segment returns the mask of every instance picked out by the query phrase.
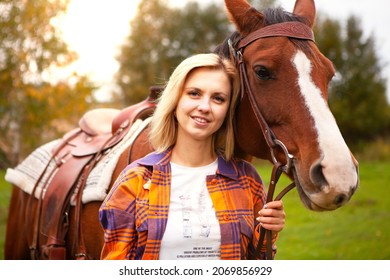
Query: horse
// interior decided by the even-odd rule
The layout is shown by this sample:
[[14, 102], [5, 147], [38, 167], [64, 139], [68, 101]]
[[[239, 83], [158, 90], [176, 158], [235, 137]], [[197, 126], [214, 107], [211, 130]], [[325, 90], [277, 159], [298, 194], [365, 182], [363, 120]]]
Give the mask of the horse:
[[[345, 142], [327, 103], [328, 86], [335, 72], [333, 65], [320, 51], [316, 45], [312, 29], [315, 22], [316, 11], [314, 0], [297, 0], [291, 14], [280, 8], [258, 11], [245, 0], [225, 0], [227, 15], [236, 28], [214, 51], [231, 59], [236, 65], [241, 77], [241, 97], [236, 110], [235, 120], [236, 156], [249, 159], [253, 157], [268, 160], [276, 166], [275, 173], [285, 172], [294, 182], [303, 205], [311, 211], [333, 211], [344, 205], [351, 199], [359, 184], [358, 163]], [[145, 123], [156, 105], [154, 98], [149, 98], [141, 105], [134, 105], [120, 112], [111, 112], [111, 117], [101, 118], [97, 127], [93, 130], [84, 117], [80, 122], [80, 128], [51, 147], [52, 158], [55, 166], [50, 175], [46, 174], [47, 168], [40, 173], [39, 182], [49, 178], [53, 181], [59, 180], [61, 187], [72, 190], [73, 196], [59, 188], [51, 192], [52, 183], [46, 185], [47, 189], [42, 189], [38, 198], [24, 191], [14, 182], [10, 206], [5, 245], [5, 259], [99, 259], [104, 240], [98, 216], [101, 200], [82, 203], [85, 182], [101, 160], [109, 155], [138, 121]], [[148, 124], [144, 124], [129, 146], [125, 147], [118, 157], [111, 176], [106, 178], [108, 182], [107, 193], [116, 178], [127, 164], [153, 151], [148, 142]], [[72, 188], [60, 180], [72, 173]], [[48, 202], [44, 199], [54, 192], [58, 195]], [[68, 163], [69, 174], [63, 168]], [[81, 164], [80, 158], [88, 157]], [[33, 193], [38, 189], [36, 182]], [[271, 175], [277, 181], [278, 175]], [[53, 222], [54, 216], [60, 222]], [[75, 139], [81, 135], [82, 141]], [[103, 129], [104, 123], [109, 128]], [[76, 165], [80, 171], [75, 172]]]

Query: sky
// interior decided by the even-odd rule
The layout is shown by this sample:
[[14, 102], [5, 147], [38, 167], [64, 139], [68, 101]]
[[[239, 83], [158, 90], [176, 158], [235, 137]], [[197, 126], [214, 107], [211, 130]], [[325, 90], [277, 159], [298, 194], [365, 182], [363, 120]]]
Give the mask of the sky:
[[[119, 66], [115, 58], [121, 45], [129, 34], [129, 23], [136, 13], [137, 7], [141, 0], [71, 0], [69, 6], [67, 14], [60, 24], [65, 40], [71, 48], [78, 53], [80, 59], [64, 72], [75, 71], [81, 74], [87, 74], [100, 88], [98, 96], [101, 100], [105, 100], [105, 92], [112, 90], [113, 77]], [[331, 18], [338, 19], [344, 24], [347, 17], [353, 14], [362, 20], [361, 25], [365, 36], [373, 35], [377, 46], [377, 51], [383, 70], [383, 75], [387, 80], [387, 95], [390, 103], [390, 33], [388, 29], [390, 25], [390, 17], [388, 13], [390, 2], [386, 0], [316, 0], [317, 11], [324, 13]], [[282, 7], [288, 11], [292, 11], [295, 0], [278, 0]], [[169, 0], [172, 5], [181, 6], [188, 1], [182, 0]], [[208, 3], [213, 2], [222, 4], [223, 0], [195, 0], [200, 3]]]

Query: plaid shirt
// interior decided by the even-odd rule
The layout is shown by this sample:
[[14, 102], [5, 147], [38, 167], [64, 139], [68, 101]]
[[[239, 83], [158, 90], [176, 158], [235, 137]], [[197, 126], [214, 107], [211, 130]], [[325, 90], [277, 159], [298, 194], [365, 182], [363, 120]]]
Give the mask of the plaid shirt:
[[[134, 162], [123, 170], [100, 208], [99, 217], [104, 230], [105, 243], [101, 255], [101, 259], [158, 259], [161, 242], [167, 222], [170, 198], [171, 171], [170, 167], [171, 149], [161, 154], [153, 153]], [[248, 162], [241, 160], [226, 161], [219, 155], [218, 160], [218, 169], [215, 175], [206, 176], [207, 187], [213, 203], [220, 226], [221, 236], [221, 259], [254, 259], [254, 251], [257, 245], [259, 236], [258, 232], [259, 226], [255, 218], [265, 202], [266, 194], [260, 178], [255, 168]], [[265, 257], [265, 246], [264, 244], [260, 259]], [[274, 245], [274, 254], [277, 247]]]

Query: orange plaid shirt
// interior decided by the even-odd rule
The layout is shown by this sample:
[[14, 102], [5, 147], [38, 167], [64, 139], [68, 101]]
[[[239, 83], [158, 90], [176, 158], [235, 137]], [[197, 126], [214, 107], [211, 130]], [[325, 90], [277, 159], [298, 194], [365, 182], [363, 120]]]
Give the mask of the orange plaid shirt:
[[[161, 242], [167, 222], [170, 199], [170, 193], [171, 171], [170, 167], [171, 149], [163, 153], [159, 154], [153, 153], [131, 164], [123, 170], [101, 206], [99, 213], [100, 222], [104, 230], [105, 243], [102, 250], [101, 259], [149, 259], [158, 260]], [[261, 180], [254, 166], [243, 160], [226, 161], [219, 155], [218, 160], [218, 168], [216, 174], [206, 177], [207, 187], [213, 203], [220, 226], [221, 236], [221, 259], [235, 260], [240, 259], [254, 259], [254, 251], [257, 245], [259, 236], [258, 232], [259, 226], [255, 216], [265, 203], [266, 193]], [[265, 244], [259, 257], [265, 259]], [[273, 243], [274, 254], [277, 248]]]

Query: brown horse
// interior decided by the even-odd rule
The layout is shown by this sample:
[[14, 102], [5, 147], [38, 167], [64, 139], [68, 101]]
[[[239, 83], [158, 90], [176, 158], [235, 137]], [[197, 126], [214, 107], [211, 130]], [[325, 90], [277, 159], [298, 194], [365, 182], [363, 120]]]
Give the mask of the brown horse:
[[[281, 9], [270, 9], [260, 12], [252, 8], [245, 0], [225, 0], [228, 13], [237, 30], [218, 47], [215, 51], [232, 58], [239, 69], [242, 83], [241, 98], [236, 115], [236, 131], [237, 155], [248, 155], [269, 160], [275, 164], [282, 164], [286, 173], [295, 181], [301, 200], [306, 207], [315, 211], [334, 210], [348, 202], [358, 185], [357, 163], [342, 137], [335, 120], [327, 105], [327, 87], [334, 73], [332, 63], [323, 56], [315, 44], [311, 31], [315, 18], [315, 6], [313, 0], [297, 0], [292, 14], [285, 12]], [[54, 258], [61, 256], [70, 259], [98, 259], [103, 243], [103, 234], [98, 217], [98, 210], [102, 201], [93, 201], [82, 205], [68, 206], [57, 205], [34, 197], [15, 186], [13, 191], [8, 220], [5, 250], [5, 259]], [[76, 200], [81, 200], [81, 191], [77, 192], [77, 187], [84, 186], [85, 176], [98, 161], [110, 154], [109, 150], [119, 143], [129, 126], [126, 120], [119, 129], [117, 124], [112, 132], [103, 132], [112, 136], [100, 138], [99, 133], [92, 134], [84, 138], [89, 140], [94, 134], [106, 149], [88, 153], [90, 146], [86, 145], [74, 153], [75, 145], [63, 144], [73, 153], [73, 157], [93, 154], [92, 160], [87, 161], [76, 181]], [[123, 168], [130, 162], [151, 151], [147, 141], [147, 127], [136, 137], [134, 142], [121, 153], [111, 178], [110, 186]], [[51, 240], [53, 236], [45, 235], [45, 229], [50, 221], [52, 214], [49, 209], [65, 208], [59, 212], [62, 223], [63, 240]], [[55, 250], [48, 250], [41, 244], [52, 244]], [[71, 198], [63, 199], [59, 197], [53, 201], [65, 201], [69, 205]], [[66, 154], [63, 158], [66, 166], [66, 160], [75, 160]], [[34, 225], [41, 230], [37, 233], [30, 225]], [[36, 223], [37, 218], [42, 214], [41, 222]], [[51, 192], [47, 189], [45, 197]], [[130, 120], [135, 118], [132, 112]], [[59, 167], [57, 173], [63, 170]]]

